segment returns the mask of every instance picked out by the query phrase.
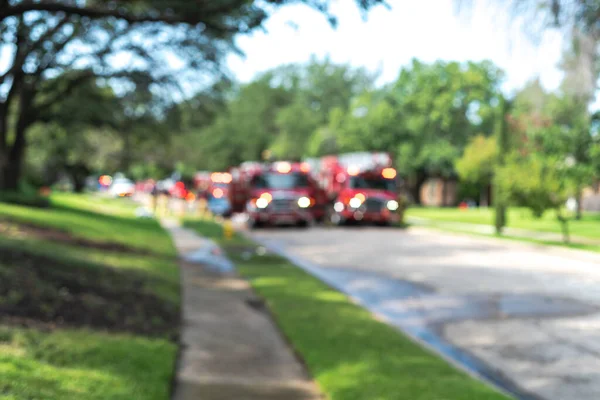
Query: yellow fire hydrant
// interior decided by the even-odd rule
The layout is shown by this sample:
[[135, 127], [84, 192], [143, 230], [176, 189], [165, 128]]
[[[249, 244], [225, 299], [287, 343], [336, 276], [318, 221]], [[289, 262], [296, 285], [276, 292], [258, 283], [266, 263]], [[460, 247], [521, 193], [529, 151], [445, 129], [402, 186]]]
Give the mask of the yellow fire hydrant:
[[228, 240], [232, 239], [234, 232], [233, 226], [230, 220], [228, 219], [224, 221], [223, 226], [223, 234], [225, 239]]

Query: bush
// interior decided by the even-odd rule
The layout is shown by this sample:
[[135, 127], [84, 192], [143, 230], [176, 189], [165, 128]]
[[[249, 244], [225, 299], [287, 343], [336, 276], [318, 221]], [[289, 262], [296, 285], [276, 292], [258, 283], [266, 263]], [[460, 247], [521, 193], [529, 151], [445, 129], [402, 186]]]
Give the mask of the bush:
[[40, 208], [46, 208], [50, 206], [50, 202], [49, 198], [41, 195], [35, 192], [5, 191], [1, 191], [0, 194], [0, 202]]

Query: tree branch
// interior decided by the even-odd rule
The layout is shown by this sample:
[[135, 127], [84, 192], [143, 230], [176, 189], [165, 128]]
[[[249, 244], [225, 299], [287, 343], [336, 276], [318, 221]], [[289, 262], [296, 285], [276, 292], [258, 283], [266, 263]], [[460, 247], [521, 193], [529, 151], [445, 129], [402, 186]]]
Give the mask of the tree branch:
[[112, 9], [95, 7], [82, 7], [72, 4], [59, 3], [52, 1], [34, 1], [30, 0], [11, 6], [0, 8], [0, 20], [4, 19], [10, 16], [20, 15], [32, 11], [45, 11], [54, 13], [61, 12], [71, 15], [77, 15], [94, 19], [99, 19], [112, 17], [126, 21], [130, 23], [157, 22], [161, 22], [169, 24], [176, 24], [183, 23], [193, 25], [203, 22], [207, 19], [226, 12], [236, 8], [236, 3], [223, 5], [209, 9], [204, 14], [180, 15], [167, 15], [159, 12], [142, 14], [137, 14], [117, 8]]
[[58, 22], [55, 26], [49, 29], [35, 42], [28, 48], [22, 45], [17, 44], [18, 49], [15, 55], [11, 68], [4, 73], [0, 78], [0, 84], [2, 84], [8, 76], [15, 75], [17, 71], [21, 69], [28, 56], [46, 41], [53, 36], [68, 23], [70, 19], [69, 16], [66, 16]]
[[81, 71], [80, 75], [72, 79], [68, 82], [63, 90], [57, 91], [57, 93], [45, 101], [35, 106], [35, 110], [37, 114], [41, 114], [49, 108], [53, 104], [59, 101], [59, 99], [69, 95], [76, 87], [84, 82], [89, 79], [99, 77], [90, 70]]

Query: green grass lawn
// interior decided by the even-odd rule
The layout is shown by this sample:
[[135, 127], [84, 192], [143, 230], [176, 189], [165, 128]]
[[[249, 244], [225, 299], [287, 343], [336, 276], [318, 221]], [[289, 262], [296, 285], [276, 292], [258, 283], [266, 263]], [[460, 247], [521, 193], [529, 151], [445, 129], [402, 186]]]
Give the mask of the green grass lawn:
[[[373, 318], [369, 312], [354, 304], [344, 295], [330, 288], [320, 281], [280, 257], [269, 254], [261, 256], [257, 255], [248, 260], [242, 253], [255, 246], [246, 240], [239, 238], [233, 241], [220, 240], [226, 251], [235, 263], [241, 275], [248, 279], [258, 294], [263, 297], [274, 315], [278, 325], [296, 350], [304, 359], [311, 374], [330, 400], [381, 400], [404, 398], [414, 400], [449, 400], [468, 399], [487, 400], [506, 399], [506, 397], [456, 369], [432, 353], [426, 350], [392, 327]], [[201, 234], [217, 239], [221, 237], [221, 228], [208, 221], [196, 221], [185, 225], [195, 228]]]
[[0, 203], [0, 399], [168, 399], [177, 348], [180, 303], [179, 276], [175, 249], [167, 233], [153, 220], [136, 219], [133, 213], [135, 206], [127, 201], [100, 199], [91, 196], [53, 195], [51, 208], [39, 209]]
[[52, 198], [52, 207], [48, 209], [26, 207], [12, 204], [0, 203], [0, 221], [7, 220], [49, 228], [65, 232], [79, 238], [92, 240], [97, 242], [118, 244], [138, 249], [151, 251], [156, 254], [173, 255], [174, 249], [170, 240], [163, 240], [168, 236], [158, 225], [154, 220], [135, 218], [134, 209], [127, 199], [116, 199], [112, 200], [82, 195], [55, 194]]
[[[406, 216], [413, 217], [427, 218], [435, 221], [469, 223], [489, 225], [493, 225], [494, 221], [494, 213], [493, 209], [487, 208], [477, 208], [462, 210], [455, 208], [413, 207], [406, 210]], [[507, 214], [507, 227], [516, 228], [535, 231], [561, 233], [561, 226], [557, 219], [554, 211], [547, 211], [542, 218], [538, 219], [534, 218], [529, 210], [521, 208], [510, 208]], [[600, 213], [588, 213], [580, 220], [571, 219], [569, 223], [570, 232], [574, 236], [596, 239], [600, 239]]]

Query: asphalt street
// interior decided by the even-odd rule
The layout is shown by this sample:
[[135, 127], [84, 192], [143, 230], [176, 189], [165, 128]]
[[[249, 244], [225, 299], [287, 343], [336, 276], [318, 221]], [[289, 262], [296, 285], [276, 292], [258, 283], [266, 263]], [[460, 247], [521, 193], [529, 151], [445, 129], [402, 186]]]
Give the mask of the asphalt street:
[[571, 400], [600, 399], [600, 255], [571, 250], [556, 249], [511, 241], [450, 234], [419, 228], [403, 230], [369, 227], [326, 228], [316, 227], [311, 229], [277, 228], [253, 231], [252, 235], [272, 250], [287, 254], [300, 265], [333, 286], [347, 293], [373, 312], [467, 369], [524, 399]]

